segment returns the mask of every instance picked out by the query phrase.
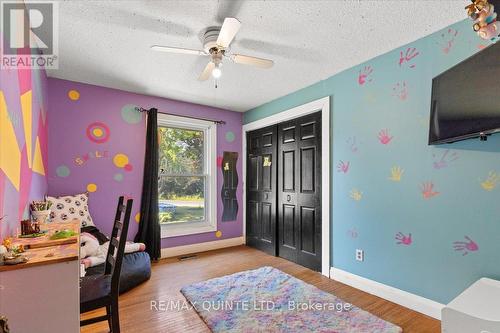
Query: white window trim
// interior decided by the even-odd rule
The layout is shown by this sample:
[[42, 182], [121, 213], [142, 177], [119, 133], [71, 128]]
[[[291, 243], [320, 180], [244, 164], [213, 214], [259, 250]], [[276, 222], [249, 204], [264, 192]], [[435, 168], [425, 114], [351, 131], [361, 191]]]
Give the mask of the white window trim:
[[201, 222], [188, 222], [172, 224], [161, 224], [161, 238], [166, 238], [212, 232], [217, 230], [217, 172], [216, 159], [217, 149], [216, 138], [217, 140], [216, 124], [212, 122], [203, 120], [182, 117], [163, 114], [158, 114], [158, 126], [172, 127], [176, 127], [184, 129], [200, 130], [204, 131], [206, 140], [204, 150], [204, 155], [206, 159], [205, 170], [207, 175], [206, 179], [205, 206], [205, 221]]

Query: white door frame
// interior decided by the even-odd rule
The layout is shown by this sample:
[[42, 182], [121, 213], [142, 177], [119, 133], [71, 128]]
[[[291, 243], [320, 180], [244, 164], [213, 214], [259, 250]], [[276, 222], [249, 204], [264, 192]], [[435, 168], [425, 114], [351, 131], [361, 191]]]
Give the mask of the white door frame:
[[247, 148], [246, 136], [247, 132], [273, 125], [309, 114], [321, 111], [322, 127], [322, 194], [321, 200], [322, 214], [322, 268], [321, 273], [329, 278], [330, 266], [330, 190], [330, 96], [328, 96], [278, 113], [265, 118], [243, 125], [242, 138], [243, 184], [243, 236], [246, 240], [246, 183], [247, 163], [246, 158]]

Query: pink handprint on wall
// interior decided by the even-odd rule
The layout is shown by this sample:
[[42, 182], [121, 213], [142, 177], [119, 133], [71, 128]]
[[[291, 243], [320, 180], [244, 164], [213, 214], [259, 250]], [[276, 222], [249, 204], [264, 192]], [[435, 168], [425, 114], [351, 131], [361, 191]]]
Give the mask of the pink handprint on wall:
[[416, 65], [411, 63], [410, 63], [413, 59], [419, 55], [419, 50], [418, 52], [416, 48], [407, 48], [405, 52], [401, 51], [400, 52], [399, 66], [401, 67], [404, 63], [408, 63], [408, 66], [411, 68], [415, 68]]
[[438, 192], [434, 191], [434, 184], [431, 182], [423, 182], [421, 186], [421, 192], [424, 199], [429, 199], [435, 196], [440, 194], [440, 192]]
[[446, 33], [442, 33], [438, 42], [437, 42], [443, 52], [443, 53], [448, 54], [453, 46], [455, 39], [458, 34], [458, 31], [452, 28], [449, 28]]
[[469, 237], [468, 236], [464, 236], [466, 241], [455, 241], [453, 244], [454, 250], [462, 252], [463, 257], [464, 256], [466, 255], [470, 252], [475, 252], [479, 250], [477, 243], [476, 243]]
[[378, 138], [381, 144], [386, 145], [390, 143], [390, 142], [393, 138], [393, 136], [390, 136], [389, 130], [387, 129], [382, 129], [378, 134]]
[[404, 80], [403, 82], [399, 82], [394, 85], [392, 91], [393, 89], [393, 91], [392, 95], [398, 98], [403, 101], [407, 99], [408, 95], [408, 89]]
[[459, 158], [457, 153], [453, 151], [450, 155], [450, 151], [448, 148], [441, 156], [438, 160], [437, 158], [437, 154], [433, 154], [434, 161], [433, 164], [434, 169], [440, 169], [448, 167], [452, 162], [457, 160]]
[[353, 137], [349, 137], [346, 142], [348, 144], [351, 151], [351, 152], [355, 153], [358, 152], [358, 147], [356, 142], [356, 138], [354, 135]]
[[347, 173], [349, 169], [350, 166], [350, 162], [348, 161], [346, 162], [340, 161], [337, 166], [337, 170], [338, 172]]
[[395, 238], [397, 242], [397, 244], [406, 245], [408, 245], [407, 246], [412, 244], [412, 236], [410, 232], [408, 235], [408, 236], [402, 233], [403, 232], [398, 232], [395, 236]]
[[361, 70], [359, 72], [358, 79], [358, 83], [359, 85], [363, 85], [367, 82], [371, 82], [372, 80], [372, 79], [368, 77], [373, 73], [373, 68], [370, 66], [366, 66]]

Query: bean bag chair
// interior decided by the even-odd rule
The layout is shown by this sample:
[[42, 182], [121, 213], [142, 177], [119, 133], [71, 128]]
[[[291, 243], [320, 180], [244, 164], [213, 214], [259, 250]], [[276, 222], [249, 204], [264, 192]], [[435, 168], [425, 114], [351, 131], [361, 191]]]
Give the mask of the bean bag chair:
[[[135, 252], [131, 253], [125, 254], [123, 259], [120, 280], [120, 294], [125, 292], [148, 280], [151, 275], [151, 262], [149, 254], [146, 252]], [[106, 243], [109, 239], [94, 226], [82, 227], [81, 232], [86, 232], [91, 234], [98, 239], [100, 244]], [[105, 264], [87, 268], [86, 273], [87, 276], [101, 274], [103, 274]]]

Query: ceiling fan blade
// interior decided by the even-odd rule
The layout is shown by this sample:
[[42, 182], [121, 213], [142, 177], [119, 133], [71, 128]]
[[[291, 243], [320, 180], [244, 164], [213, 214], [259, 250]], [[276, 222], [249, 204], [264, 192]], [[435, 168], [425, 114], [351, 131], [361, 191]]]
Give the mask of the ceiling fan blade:
[[227, 48], [230, 44], [234, 38], [239, 29], [240, 29], [241, 25], [240, 21], [235, 18], [225, 18], [217, 40], [217, 45], [222, 47]]
[[198, 55], [207, 55], [204, 51], [198, 50], [189, 49], [185, 48], [181, 48], [165, 46], [154, 45], [150, 47], [152, 50], [157, 51], [171, 53], [185, 54]]
[[210, 76], [212, 72], [213, 68], [214, 70], [215, 65], [213, 62], [209, 62], [201, 74], [198, 79], [199, 81], [203, 81], [207, 80]]
[[257, 67], [264, 68], [268, 68], [272, 67], [274, 63], [272, 60], [261, 58], [243, 55], [237, 54], [235, 54], [231, 56], [232, 60], [236, 63], [255, 66]]

